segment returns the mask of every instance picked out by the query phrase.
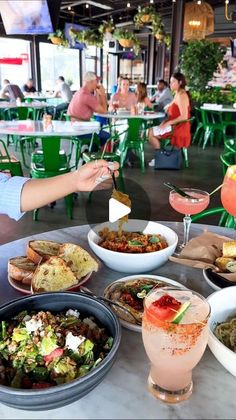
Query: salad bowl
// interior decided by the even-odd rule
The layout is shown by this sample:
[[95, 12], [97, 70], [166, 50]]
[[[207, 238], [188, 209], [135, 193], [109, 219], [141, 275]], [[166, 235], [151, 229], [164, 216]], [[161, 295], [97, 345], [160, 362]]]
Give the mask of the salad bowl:
[[116, 316], [109, 307], [99, 300], [81, 293], [63, 292], [55, 292], [53, 293], [45, 293], [24, 297], [10, 302], [0, 307], [0, 317], [1, 321], [9, 321], [23, 311], [33, 312], [48, 311], [55, 313], [67, 312], [70, 309], [86, 315], [88, 317], [92, 316], [108, 332], [109, 336], [113, 337], [113, 343], [109, 352], [99, 364], [83, 376], [77, 378], [65, 383], [45, 388], [30, 389], [14, 388], [12, 386], [0, 385], [0, 402], [14, 408], [26, 410], [49, 410], [69, 404], [83, 397], [88, 393], [102, 381], [114, 363], [119, 346], [121, 337], [121, 330], [119, 322]]

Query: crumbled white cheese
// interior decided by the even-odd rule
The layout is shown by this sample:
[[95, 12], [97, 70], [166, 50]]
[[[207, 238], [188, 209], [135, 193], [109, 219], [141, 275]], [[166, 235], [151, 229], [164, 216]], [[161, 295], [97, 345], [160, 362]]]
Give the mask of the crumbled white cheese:
[[73, 316], [77, 318], [79, 318], [80, 314], [77, 310], [69, 309], [68, 311], [67, 309], [66, 316]]
[[42, 325], [42, 321], [40, 320], [36, 320], [32, 318], [33, 319], [29, 319], [31, 320], [25, 322], [26, 329], [28, 333], [34, 332], [38, 330]]
[[90, 329], [93, 329], [98, 326], [97, 325], [95, 322], [93, 322], [91, 318], [86, 318], [83, 320], [83, 324], [84, 323], [88, 325]]
[[84, 342], [86, 338], [80, 335], [81, 336], [74, 336], [70, 331], [66, 336], [66, 341], [65, 345], [70, 349], [74, 351]]

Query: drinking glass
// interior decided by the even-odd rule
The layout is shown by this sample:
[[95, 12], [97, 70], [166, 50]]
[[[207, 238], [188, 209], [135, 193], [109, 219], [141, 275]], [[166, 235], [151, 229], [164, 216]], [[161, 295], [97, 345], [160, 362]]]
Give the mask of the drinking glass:
[[226, 211], [234, 217], [235, 223], [235, 227], [236, 225], [236, 165], [233, 165], [228, 168], [224, 178], [223, 185], [221, 189], [221, 200], [222, 204]]
[[112, 105], [113, 110], [114, 114], [116, 114], [119, 107], [119, 101], [117, 100], [113, 100]]
[[[166, 287], [162, 288], [154, 288], [146, 297], [144, 303], [144, 313], [142, 323], [142, 336], [144, 345], [147, 355], [151, 362], [151, 366], [148, 381], [149, 391], [157, 398], [167, 403], [177, 403], [189, 398], [192, 393], [193, 388], [192, 377], [192, 370], [200, 360], [205, 350], [208, 339], [208, 328], [207, 324], [210, 313], [210, 307], [207, 301], [199, 294], [191, 290], [171, 287]], [[157, 301], [166, 294], [184, 304], [187, 300], [190, 304], [183, 316], [179, 324], [164, 320], [156, 310]], [[166, 309], [161, 306], [161, 310]]]
[[190, 216], [198, 213], [204, 210], [208, 207], [210, 199], [209, 193], [198, 189], [188, 188], [182, 188], [183, 191], [191, 196], [191, 198], [184, 197], [177, 193], [176, 191], [172, 190], [169, 195], [169, 202], [173, 209], [182, 214], [184, 214], [183, 222], [184, 224], [184, 237], [183, 244], [179, 245], [179, 248], [182, 249], [188, 243], [189, 237], [189, 233], [191, 222], [191, 218]]

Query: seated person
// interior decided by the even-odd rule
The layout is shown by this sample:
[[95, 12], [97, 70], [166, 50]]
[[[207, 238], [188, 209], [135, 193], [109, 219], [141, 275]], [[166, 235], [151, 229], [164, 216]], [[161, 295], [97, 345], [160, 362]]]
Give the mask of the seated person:
[[153, 104], [152, 104], [147, 95], [147, 88], [145, 83], [141, 82], [140, 81], [137, 85], [136, 91], [137, 99], [138, 104], [143, 104], [143, 108], [147, 107], [152, 109], [153, 108]]
[[72, 98], [72, 92], [69, 85], [65, 82], [65, 80], [63, 76], [59, 76], [56, 82], [57, 85], [52, 97], [61, 98], [62, 98], [62, 102], [52, 109], [53, 108], [48, 109], [48, 113], [53, 115], [53, 118], [59, 118], [61, 111], [66, 111], [70, 102]]
[[158, 111], [163, 111], [168, 104], [172, 102], [173, 98], [172, 92], [171, 91], [168, 86], [168, 83], [162, 79], [160, 79], [157, 85], [157, 91], [152, 97], [150, 100], [151, 102], [155, 103], [155, 109]]
[[129, 82], [128, 78], [122, 78], [120, 85], [120, 90], [113, 95], [112, 95], [110, 103], [111, 103], [111, 107], [113, 102], [117, 102], [119, 104], [119, 108], [125, 108], [129, 110], [134, 106], [137, 104], [137, 98], [135, 94], [135, 93], [129, 91]]
[[[93, 114], [96, 113], [105, 114], [107, 111], [107, 102], [105, 90], [103, 86], [98, 84], [97, 76], [92, 72], [85, 72], [84, 78], [83, 87], [78, 90], [74, 95], [69, 105], [67, 113], [71, 116], [71, 120], [78, 121], [89, 121]], [[110, 134], [104, 131], [100, 131], [99, 136], [102, 145], [104, 145], [109, 138]]]
[[22, 90], [25, 96], [28, 96], [28, 94], [33, 93], [37, 92], [36, 91], [36, 89], [33, 84], [33, 79], [31, 78], [29, 78], [27, 82], [23, 85]]
[[8, 79], [4, 79], [3, 82], [3, 88], [0, 93], [0, 98], [8, 100], [11, 102], [17, 101], [15, 100], [19, 97], [22, 101], [24, 98], [24, 96], [21, 90], [18, 85], [13, 84], [12, 85]]
[[[153, 128], [149, 130], [149, 141], [154, 149], [160, 149], [161, 145], [161, 140], [171, 137], [171, 145], [178, 148], [189, 147], [191, 140], [191, 125], [189, 121], [181, 123], [181, 122], [189, 119], [191, 111], [190, 97], [188, 93], [185, 89], [186, 85], [186, 80], [183, 74], [177, 72], [172, 75], [170, 85], [172, 90], [176, 92], [172, 102], [169, 106], [167, 111], [168, 115], [167, 120], [161, 123], [159, 127], [163, 129], [167, 128], [168, 126], [172, 126], [172, 132], [162, 136], [155, 136]], [[154, 166], [154, 158], [149, 164], [149, 166]]]

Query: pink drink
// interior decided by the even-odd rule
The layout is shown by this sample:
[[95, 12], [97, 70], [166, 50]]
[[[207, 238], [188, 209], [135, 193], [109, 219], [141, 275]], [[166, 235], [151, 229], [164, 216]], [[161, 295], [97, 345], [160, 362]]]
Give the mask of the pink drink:
[[[184, 197], [173, 191], [171, 193], [169, 197], [169, 201], [171, 206], [178, 212], [182, 214], [189, 215], [191, 215], [199, 213], [207, 208], [209, 204], [209, 197], [208, 193], [197, 191], [199, 190], [193, 190], [183, 189], [186, 193], [190, 195], [193, 199], [189, 199]], [[195, 199], [199, 199], [197, 200], [193, 200]]]
[[[209, 305], [205, 299], [200, 295], [188, 289], [178, 289], [165, 288], [150, 292], [145, 301], [145, 307], [142, 326], [142, 334], [144, 346], [147, 354], [151, 362], [151, 368], [148, 381], [150, 392], [156, 397], [167, 403], [176, 403], [189, 398], [192, 392], [192, 370], [200, 360], [206, 348], [208, 337], [208, 331], [207, 322], [210, 311]], [[157, 315], [150, 305], [166, 294], [170, 295], [182, 303], [190, 300], [191, 303], [179, 324], [175, 324], [169, 321], [165, 321], [158, 319]]]
[[236, 217], [236, 165], [234, 165], [229, 167], [225, 176], [222, 188], [221, 189], [221, 201], [223, 206], [227, 212], [235, 217]]

